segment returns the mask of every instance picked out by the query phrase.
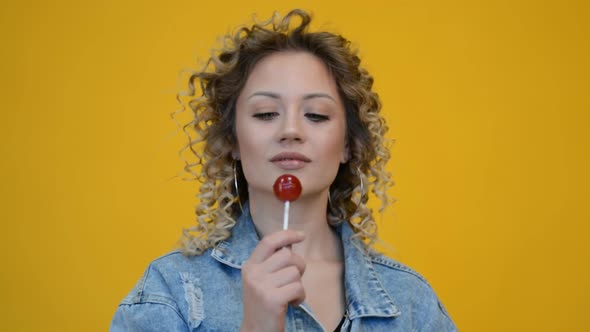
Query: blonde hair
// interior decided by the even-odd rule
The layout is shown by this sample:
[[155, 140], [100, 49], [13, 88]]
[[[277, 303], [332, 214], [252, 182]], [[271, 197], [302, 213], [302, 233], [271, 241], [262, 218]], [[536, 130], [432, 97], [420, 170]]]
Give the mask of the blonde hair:
[[[316, 56], [324, 62], [336, 82], [340, 96], [345, 105], [348, 144], [351, 159], [345, 164], [340, 165], [337, 175], [330, 188], [330, 203], [326, 209], [329, 224], [336, 225], [345, 220], [349, 222], [358, 237], [370, 246], [377, 240], [377, 228], [370, 209], [366, 206], [369, 188], [381, 202], [380, 212], [391, 202], [386, 190], [393, 184], [384, 167], [391, 156], [384, 136], [388, 128], [380, 113], [381, 105], [378, 95], [372, 90], [373, 78], [360, 64], [360, 60], [349, 41], [342, 36], [327, 32], [308, 32], [311, 16], [303, 10], [293, 10], [282, 19], [276, 12], [270, 20], [239, 28], [234, 33], [225, 35], [222, 49], [213, 52], [203, 70], [192, 72], [188, 80], [188, 90], [177, 94], [182, 107], [173, 117], [190, 107], [193, 119], [182, 127], [189, 140], [180, 154], [188, 151], [197, 158], [191, 162], [185, 159], [185, 170], [201, 182], [196, 209], [196, 225], [184, 230], [180, 243], [182, 251], [187, 255], [198, 255], [231, 236], [231, 231], [241, 211], [239, 202], [247, 202], [247, 184], [239, 164], [233, 166], [232, 150], [237, 143], [235, 131], [235, 108], [236, 100], [250, 73], [259, 60], [272, 53], [288, 51], [307, 52]], [[233, 167], [237, 167], [237, 179], [240, 192], [235, 192]]]

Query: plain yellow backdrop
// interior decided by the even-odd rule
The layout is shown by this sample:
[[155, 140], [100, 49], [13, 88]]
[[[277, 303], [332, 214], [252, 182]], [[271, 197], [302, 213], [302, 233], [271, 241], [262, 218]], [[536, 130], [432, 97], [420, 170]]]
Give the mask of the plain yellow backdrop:
[[182, 228], [193, 223], [196, 185], [178, 178], [182, 165], [177, 153], [184, 141], [168, 115], [178, 108], [174, 96], [180, 87], [179, 72], [205, 59], [218, 36], [250, 21], [251, 13], [265, 19], [276, 9], [283, 13], [296, 6], [313, 11], [316, 27], [342, 33], [359, 47], [364, 64], [374, 76], [394, 143], [389, 167], [397, 186], [391, 191], [398, 201], [379, 218], [382, 238], [394, 248], [391, 255], [421, 272], [432, 284], [461, 331], [585, 331], [590, 324], [589, 226], [589, 76], [589, 11], [585, 1], [471, 1], [465, 0], [321, 1], [137, 1], [4, 1], [0, 15], [1, 122], [0, 127], [1, 220], [0, 263], [1, 325], [3, 331], [106, 331], [117, 305], [141, 275], [149, 261], [173, 248]]

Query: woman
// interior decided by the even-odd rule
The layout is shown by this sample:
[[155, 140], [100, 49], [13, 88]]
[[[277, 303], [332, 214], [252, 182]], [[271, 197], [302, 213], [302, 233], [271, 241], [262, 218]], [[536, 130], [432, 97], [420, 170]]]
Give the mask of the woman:
[[[433, 291], [424, 279], [410, 269], [371, 250], [371, 246], [376, 239], [376, 225], [366, 202], [369, 187], [385, 206], [388, 202], [386, 190], [391, 183], [384, 168], [389, 156], [384, 143], [385, 123], [379, 114], [380, 104], [377, 94], [371, 91], [373, 79], [360, 65], [360, 61], [345, 38], [326, 32], [308, 33], [310, 18], [304, 11], [294, 10], [282, 19], [275, 17], [268, 22], [241, 29], [227, 39], [223, 50], [211, 58], [207, 67], [190, 78], [189, 104], [195, 119], [185, 128], [192, 128], [198, 136], [186, 146], [197, 155], [199, 161], [186, 167], [202, 181], [197, 209], [197, 225], [183, 233], [182, 250], [173, 252], [154, 261], [134, 289], [118, 307], [111, 330], [172, 331], [202, 330], [207, 331], [362, 331], [450, 331], [456, 329]], [[289, 230], [282, 230], [284, 204], [273, 193], [275, 178], [287, 173], [297, 176], [302, 186], [302, 194], [291, 204]], [[201, 86], [201, 96], [196, 98], [195, 86]]]

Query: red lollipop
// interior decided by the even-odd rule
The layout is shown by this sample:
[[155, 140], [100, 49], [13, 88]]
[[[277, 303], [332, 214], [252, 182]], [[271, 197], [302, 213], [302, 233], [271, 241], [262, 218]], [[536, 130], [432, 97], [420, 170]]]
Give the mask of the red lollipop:
[[285, 174], [278, 177], [273, 186], [275, 196], [282, 201], [293, 201], [297, 200], [301, 193], [302, 189], [301, 184], [297, 177], [293, 175], [289, 174]]
[[276, 197], [280, 200], [285, 202], [284, 209], [283, 228], [284, 230], [288, 229], [288, 225], [289, 213], [290, 202], [298, 199], [302, 191], [302, 187], [300, 182], [296, 176], [289, 174], [285, 174], [278, 177], [273, 186], [274, 193]]

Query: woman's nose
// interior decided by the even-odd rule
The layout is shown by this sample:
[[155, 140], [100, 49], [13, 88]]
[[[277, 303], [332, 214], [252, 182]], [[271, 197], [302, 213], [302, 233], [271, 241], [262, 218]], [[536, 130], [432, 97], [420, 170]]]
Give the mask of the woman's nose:
[[279, 137], [280, 142], [294, 141], [303, 142], [305, 139], [303, 124], [302, 122], [303, 120], [300, 115], [298, 110], [292, 109], [288, 109], [284, 114], [280, 122]]

